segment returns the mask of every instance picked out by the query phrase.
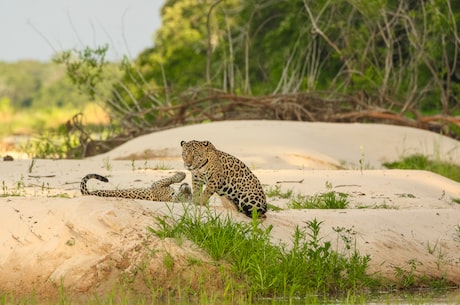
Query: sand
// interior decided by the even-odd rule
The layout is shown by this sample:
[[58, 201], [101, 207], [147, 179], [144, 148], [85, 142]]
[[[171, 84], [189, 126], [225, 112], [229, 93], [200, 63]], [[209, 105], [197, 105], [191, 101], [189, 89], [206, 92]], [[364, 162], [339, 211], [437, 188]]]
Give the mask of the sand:
[[[286, 199], [270, 198], [268, 203], [284, 208], [280, 211], [269, 211], [263, 226], [273, 225], [273, 241], [289, 244], [295, 226], [306, 227], [306, 222], [316, 219], [322, 222], [322, 236], [332, 241], [337, 250], [342, 251], [344, 245], [338, 240], [336, 231], [342, 229], [352, 232], [359, 253], [371, 255], [370, 271], [394, 279], [396, 268], [410, 269], [409, 262], [416, 262], [416, 273], [434, 277], [444, 277], [453, 284], [460, 285], [460, 241], [457, 231], [460, 221], [460, 204], [453, 202], [453, 198], [460, 198], [460, 184], [430, 172], [385, 169], [382, 164], [417, 152], [448, 161], [460, 160], [460, 142], [424, 130], [376, 124], [340, 124], [278, 121], [227, 121], [176, 128], [139, 137], [105, 154], [82, 160], [30, 160], [0, 161], [0, 180], [2, 184], [0, 206], [0, 292], [53, 294], [60, 285], [69, 291], [87, 293], [109, 289], [122, 277], [138, 274], [140, 270], [165, 287], [179, 277], [194, 283], [193, 268], [201, 268], [212, 274], [214, 266], [205, 253], [189, 242], [179, 244], [169, 239], [162, 240], [149, 234], [147, 227], [155, 225], [155, 217], [183, 211], [184, 205], [138, 200], [81, 196], [79, 189], [80, 179], [89, 172], [108, 176], [110, 181], [107, 185], [91, 179], [89, 189], [108, 188], [144, 187], [179, 170], [187, 173], [186, 182], [191, 182], [190, 173], [183, 168], [180, 140], [210, 140], [217, 148], [240, 158], [251, 168], [267, 189], [280, 185], [282, 190], [292, 189], [296, 194], [313, 195], [332, 190], [348, 194], [350, 205], [346, 210], [298, 210], [286, 209]], [[237, 221], [249, 221], [242, 214], [224, 209], [219, 198], [212, 198], [211, 209], [230, 214]], [[173, 277], [164, 266], [165, 254], [175, 259]], [[189, 267], [187, 261], [191, 257], [204, 261], [201, 266]], [[147, 267], [139, 267], [147, 261]]]

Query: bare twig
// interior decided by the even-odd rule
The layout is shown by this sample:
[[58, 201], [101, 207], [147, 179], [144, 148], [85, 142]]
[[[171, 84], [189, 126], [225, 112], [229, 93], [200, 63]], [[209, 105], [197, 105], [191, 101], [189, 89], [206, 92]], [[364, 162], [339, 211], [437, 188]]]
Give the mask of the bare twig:
[[277, 184], [284, 183], [303, 183], [304, 179], [300, 179], [302, 180], [290, 180], [276, 181]]

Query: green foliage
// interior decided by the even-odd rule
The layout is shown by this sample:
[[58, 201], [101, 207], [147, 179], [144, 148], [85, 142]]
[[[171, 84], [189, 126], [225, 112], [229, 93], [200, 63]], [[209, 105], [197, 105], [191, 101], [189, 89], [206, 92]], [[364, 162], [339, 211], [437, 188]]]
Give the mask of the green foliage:
[[429, 286], [430, 288], [437, 289], [444, 288], [448, 286], [447, 280], [443, 276], [439, 279], [433, 279], [428, 275], [419, 272], [417, 268], [423, 264], [415, 259], [411, 259], [406, 262], [407, 266], [406, 268], [399, 266], [394, 267], [394, 273], [398, 281], [399, 288], [408, 289], [422, 285]]
[[[170, 237], [179, 238], [185, 237], [204, 249], [213, 259], [226, 261], [231, 264], [235, 276], [242, 279], [251, 285], [245, 285], [246, 292], [254, 296], [305, 296], [311, 294], [345, 293], [347, 291], [356, 291], [371, 286], [372, 280], [366, 273], [369, 256], [361, 256], [357, 250], [352, 248], [348, 237], [343, 239], [348, 241], [343, 251], [332, 249], [330, 241], [323, 240], [320, 233], [321, 222], [315, 219], [307, 222], [304, 228], [296, 227], [292, 237], [292, 245], [281, 244], [276, 245], [271, 242], [270, 235], [273, 226], [263, 227], [255, 217], [251, 223], [233, 222], [230, 216], [217, 215], [209, 210], [201, 210], [189, 206], [184, 209], [184, 214], [176, 217], [170, 216], [156, 218], [157, 223], [155, 228], [148, 228], [152, 233], [162, 238]], [[347, 235], [345, 230], [337, 233], [341, 235]]]
[[449, 162], [442, 161], [438, 160], [431, 160], [426, 156], [419, 154], [415, 154], [403, 158], [399, 161], [388, 163], [384, 163], [383, 165], [388, 168], [393, 169], [411, 169], [432, 171], [433, 172], [458, 182], [460, 182], [460, 165]]
[[287, 190], [283, 192], [280, 185], [276, 185], [273, 187], [271, 187], [267, 189], [264, 191], [267, 197], [276, 197], [286, 199], [290, 198], [293, 194], [293, 190], [291, 189]]
[[417, 270], [417, 266], [421, 263], [414, 259], [412, 259], [407, 262], [409, 266], [409, 269], [405, 269], [399, 266], [395, 267], [395, 276], [400, 279], [403, 288], [408, 288], [414, 285], [416, 281], [416, 277], [415, 272]]
[[51, 107], [55, 107], [58, 109], [81, 109], [81, 111], [88, 101], [88, 99], [83, 98], [81, 94], [67, 77], [63, 75], [62, 77], [57, 79], [51, 83], [47, 86], [42, 88], [33, 95], [31, 109], [46, 109]]
[[[285, 199], [289, 199], [286, 207], [293, 209], [344, 209], [348, 207], [348, 194], [333, 191], [329, 191], [324, 193], [316, 194], [312, 196], [299, 194], [295, 194], [292, 189], [282, 191], [280, 186], [276, 185], [265, 190], [265, 193], [267, 197], [271, 198], [275, 197]], [[331, 190], [332, 185], [328, 182], [326, 182], [326, 187]], [[272, 209], [276, 211], [276, 208]]]
[[[168, 81], [174, 82], [174, 86], [178, 85], [184, 88], [197, 85], [197, 81], [204, 80], [206, 46], [205, 42], [206, 32], [206, 16], [209, 6], [207, 1], [198, 2], [193, 0], [183, 0], [181, 1], [167, 1], [164, 6], [161, 12], [162, 20], [162, 25], [155, 35], [155, 52], [141, 54], [138, 61], [143, 64], [149, 64], [153, 65], [152, 72], [156, 79], [158, 84], [163, 84], [163, 70], [167, 72]], [[186, 78], [182, 77], [185, 73], [189, 76]]]
[[[133, 63], [125, 58], [119, 65], [107, 63], [105, 56], [108, 46], [65, 51], [57, 55], [53, 61], [66, 67], [35, 62], [0, 63], [0, 117], [23, 108], [41, 109], [45, 106], [79, 109], [90, 100], [105, 103], [115, 122], [127, 129], [144, 131], [150, 128], [190, 122], [189, 117], [180, 117], [179, 122], [172, 120], [178, 108], [190, 96], [196, 97], [194, 88], [218, 88], [227, 93], [242, 95], [262, 95], [288, 93], [315, 93], [326, 100], [331, 97], [344, 96], [340, 109], [350, 109], [351, 105], [360, 105], [389, 110], [408, 117], [414, 117], [424, 113], [458, 114], [460, 107], [460, 83], [457, 51], [460, 47], [458, 33], [460, 4], [451, 0], [415, 1], [363, 0], [311, 1], [303, 0], [262, 2], [254, 0], [243, 1], [239, 0], [215, 1], [167, 0], [161, 10], [162, 26], [154, 36], [153, 46], [143, 51]], [[209, 119], [216, 118], [211, 106], [224, 100], [209, 100]], [[452, 123], [449, 130], [459, 131]]]
[[344, 209], [348, 207], [348, 194], [333, 191], [329, 191], [329, 192], [317, 194], [313, 196], [306, 196], [299, 194], [290, 199], [287, 205], [289, 208], [296, 209]]
[[12, 112], [11, 101], [9, 97], [3, 97], [1, 98], [0, 99], [0, 113], [8, 113]]
[[0, 62], [0, 102], [0, 114], [5, 110], [5, 99], [10, 101], [6, 103], [9, 110], [13, 112], [19, 110], [32, 109], [36, 110], [44, 107], [75, 108], [82, 107], [87, 102], [78, 94], [78, 90], [70, 84], [66, 78], [64, 69], [52, 63], [43, 63], [32, 61], [22, 61], [13, 63], [4, 63]]
[[[145, 120], [153, 125], [157, 117], [165, 114], [148, 110], [159, 103], [173, 105], [183, 102], [179, 94], [193, 87], [209, 86], [238, 94], [264, 95], [276, 93], [327, 92], [326, 96], [341, 94], [354, 96], [360, 102], [402, 113], [409, 116], [420, 111], [450, 114], [459, 109], [460, 78], [458, 79], [458, 57], [455, 52], [460, 46], [458, 37], [459, 7], [450, 0], [439, 0], [428, 2], [416, 2], [380, 0], [363, 1], [359, 0], [319, 1], [270, 1], [262, 4], [258, 1], [210, 1], [172, 0], [165, 3], [161, 12], [163, 24], [156, 34], [153, 47], [145, 50], [125, 72], [121, 87], [117, 87], [117, 97], [113, 99], [116, 105], [133, 104], [138, 100], [143, 113], [150, 111]], [[345, 101], [343, 107], [349, 107]]]
[[65, 64], [67, 75], [75, 86], [82, 92], [86, 93], [93, 100], [100, 92], [99, 86], [103, 83], [105, 69], [108, 63], [106, 62], [105, 57], [108, 47], [107, 45], [93, 49], [87, 47], [83, 50], [75, 50], [65, 51], [59, 54], [53, 59], [57, 64]]
[[61, 126], [57, 131], [47, 131], [32, 139], [20, 148], [27, 153], [33, 158], [54, 158], [58, 159], [67, 158], [80, 158], [81, 156], [78, 150], [80, 143], [78, 136], [71, 134], [66, 130], [65, 126]]
[[25, 196], [26, 194], [25, 186], [24, 177], [22, 174], [21, 177], [17, 182], [16, 181], [13, 187], [8, 187], [8, 186], [5, 181], [2, 181], [2, 194], [0, 194], [0, 197], [19, 196]]
[[[88, 110], [90, 105], [94, 108], [95, 103], [89, 103], [90, 97], [84, 97], [65, 74], [65, 69], [53, 63], [45, 63], [23, 61], [15, 63], [0, 63], [0, 136], [15, 134], [24, 134], [28, 135], [43, 134], [57, 129], [76, 114]], [[107, 122], [105, 113], [100, 110], [98, 114], [85, 114], [85, 120], [90, 124], [103, 124]]]

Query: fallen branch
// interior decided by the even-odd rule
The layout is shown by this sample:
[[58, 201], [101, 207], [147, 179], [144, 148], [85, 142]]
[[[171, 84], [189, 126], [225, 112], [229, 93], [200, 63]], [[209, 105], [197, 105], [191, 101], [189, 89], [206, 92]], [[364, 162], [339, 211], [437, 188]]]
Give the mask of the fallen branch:
[[[404, 113], [398, 113], [381, 107], [377, 108], [371, 97], [359, 94], [354, 96], [334, 94], [326, 92], [308, 93], [279, 94], [266, 96], [248, 96], [231, 94], [219, 90], [206, 88], [201, 90], [193, 89], [183, 93], [177, 98], [176, 103], [155, 105], [142, 109], [136, 113], [130, 113], [125, 119], [126, 124], [130, 124], [129, 132], [111, 140], [107, 140], [107, 145], [98, 141], [89, 140], [87, 134], [82, 130], [80, 122], [74, 118], [71, 126], [81, 131], [81, 139], [84, 156], [101, 153], [132, 138], [143, 134], [185, 125], [200, 123], [204, 121], [240, 120], [253, 120], [257, 119], [334, 122], [369, 122], [393, 124], [436, 131], [454, 137], [459, 135], [449, 132], [449, 124], [460, 128], [460, 117], [442, 115], [422, 116], [417, 110], [409, 109]], [[149, 126], [136, 126], [136, 118], [149, 117]], [[415, 114], [415, 118], [407, 117], [408, 113]], [[398, 104], [391, 100], [392, 105]]]

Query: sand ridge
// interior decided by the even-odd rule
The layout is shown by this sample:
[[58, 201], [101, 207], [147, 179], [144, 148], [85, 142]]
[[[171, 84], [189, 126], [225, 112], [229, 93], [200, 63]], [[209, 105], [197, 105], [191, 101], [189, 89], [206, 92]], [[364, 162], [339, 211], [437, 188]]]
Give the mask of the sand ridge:
[[[180, 140], [211, 140], [217, 148], [239, 157], [250, 167], [267, 188], [278, 185], [284, 190], [291, 189], [296, 193], [313, 195], [330, 189], [348, 194], [351, 207], [345, 210], [293, 210], [269, 211], [263, 226], [273, 225], [273, 241], [289, 243], [295, 226], [305, 226], [305, 222], [314, 219], [322, 221], [323, 236], [336, 241], [335, 227], [351, 228], [356, 234], [356, 245], [360, 252], [371, 256], [371, 271], [394, 278], [395, 267], [407, 267], [409, 260], [418, 260], [418, 271], [434, 277], [444, 276], [453, 283], [460, 284], [460, 241], [455, 230], [460, 223], [460, 204], [453, 203], [452, 198], [460, 198], [460, 184], [435, 174], [422, 171], [389, 170], [382, 167], [382, 162], [396, 160], [403, 154], [416, 152], [451, 160], [460, 160], [460, 142], [429, 132], [410, 128], [375, 124], [340, 124], [274, 121], [227, 121], [176, 128], [139, 137], [105, 154], [82, 160], [36, 160], [30, 173], [31, 159], [0, 162], [0, 181], [2, 185], [0, 205], [0, 291], [21, 293], [54, 291], [62, 283], [69, 291], [86, 292], [109, 287], [123, 274], [134, 274], [139, 263], [148, 256], [150, 275], [157, 279], [168, 279], [162, 262], [166, 252], [183, 265], [176, 264], [176, 274], [193, 281], [185, 262], [191, 256], [207, 262], [210, 258], [193, 244], [178, 245], [173, 241], [159, 239], [148, 233], [147, 227], [154, 225], [155, 216], [181, 212], [184, 207], [178, 204], [111, 198], [100, 198], [80, 195], [79, 182], [84, 175], [93, 172], [108, 176], [110, 183], [104, 184], [91, 179], [88, 189], [101, 188], [144, 187], [179, 170], [187, 173], [186, 182], [191, 182], [190, 173], [184, 169], [180, 154]], [[211, 204], [216, 211], [227, 212], [213, 196]], [[286, 200], [270, 198], [269, 203], [285, 208]], [[236, 221], [247, 221], [246, 216], [229, 211]], [[205, 265], [206, 270], [212, 274], [212, 264]]]

